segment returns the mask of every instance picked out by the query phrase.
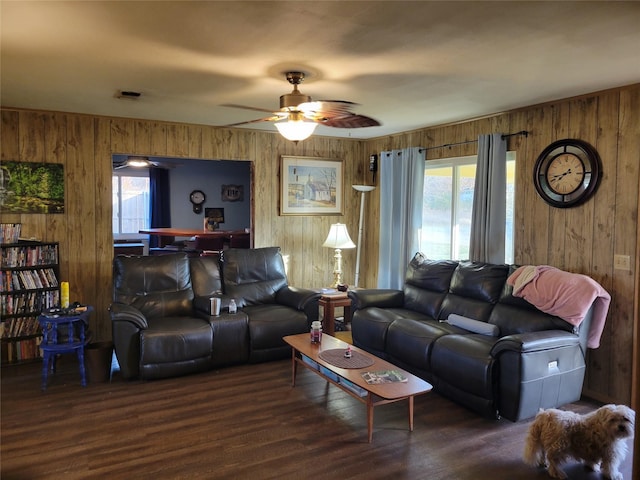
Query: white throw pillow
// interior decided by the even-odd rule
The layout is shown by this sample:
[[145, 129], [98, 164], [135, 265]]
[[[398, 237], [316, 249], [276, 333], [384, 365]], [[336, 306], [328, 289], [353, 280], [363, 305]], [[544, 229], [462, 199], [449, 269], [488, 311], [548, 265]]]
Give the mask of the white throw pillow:
[[450, 314], [446, 321], [450, 324], [474, 333], [496, 337], [499, 336], [500, 331], [498, 326], [481, 321], [455, 314]]

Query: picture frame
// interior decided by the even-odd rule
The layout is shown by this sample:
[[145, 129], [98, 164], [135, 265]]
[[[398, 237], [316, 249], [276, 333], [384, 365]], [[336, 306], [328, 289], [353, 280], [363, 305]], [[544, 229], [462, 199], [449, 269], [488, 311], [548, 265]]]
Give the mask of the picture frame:
[[11, 213], [28, 214], [61, 214], [65, 213], [64, 194], [64, 164], [11, 161], [3, 161], [0, 167], [0, 213], [7, 214]]
[[343, 207], [344, 187], [343, 183], [344, 173], [344, 164], [342, 159], [296, 156], [281, 156], [280, 175], [280, 215], [343, 215]]

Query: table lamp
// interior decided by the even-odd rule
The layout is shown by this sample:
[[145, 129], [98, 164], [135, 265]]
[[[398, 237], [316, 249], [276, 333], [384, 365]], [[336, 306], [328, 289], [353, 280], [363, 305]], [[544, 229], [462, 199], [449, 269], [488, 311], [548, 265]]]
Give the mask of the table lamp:
[[335, 288], [342, 283], [342, 259], [341, 250], [347, 248], [355, 248], [356, 246], [351, 239], [349, 235], [345, 224], [337, 223], [331, 225], [330, 231], [325, 241], [322, 246], [335, 249], [334, 258], [334, 282], [332, 287]]

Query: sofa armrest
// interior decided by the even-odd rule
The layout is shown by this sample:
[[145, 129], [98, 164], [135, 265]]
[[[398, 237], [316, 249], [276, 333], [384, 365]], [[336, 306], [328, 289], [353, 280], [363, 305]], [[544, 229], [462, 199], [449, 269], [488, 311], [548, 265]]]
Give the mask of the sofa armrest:
[[294, 287], [286, 286], [277, 291], [276, 296], [276, 302], [294, 309], [304, 312], [309, 323], [318, 319], [318, 301], [321, 295], [320, 291]]
[[134, 324], [137, 328], [142, 329], [148, 328], [148, 324], [145, 316], [136, 308], [130, 305], [119, 303], [113, 303], [109, 309], [112, 321], [114, 322], [125, 321]]
[[352, 300], [352, 307], [353, 311], [369, 307], [390, 308], [402, 308], [404, 305], [404, 293], [402, 290], [386, 289], [360, 289], [348, 291], [348, 295]]
[[320, 292], [309, 289], [298, 288], [289, 286], [286, 286], [277, 291], [276, 298], [277, 303], [288, 306], [297, 310], [303, 311], [309, 303], [317, 302], [321, 295]]
[[572, 333], [560, 330], [547, 330], [541, 331], [510, 335], [501, 338], [493, 347], [490, 354], [495, 357], [506, 351], [525, 353], [547, 350], [570, 346], [580, 346], [580, 340], [578, 336]]

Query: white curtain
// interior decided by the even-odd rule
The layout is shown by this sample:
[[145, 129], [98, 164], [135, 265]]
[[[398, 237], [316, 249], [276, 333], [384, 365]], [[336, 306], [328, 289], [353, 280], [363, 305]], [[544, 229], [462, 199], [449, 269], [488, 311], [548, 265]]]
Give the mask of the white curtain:
[[419, 249], [419, 234], [422, 223], [422, 215], [425, 154], [419, 147], [388, 151], [380, 153], [379, 171], [380, 179], [380, 231], [378, 277], [378, 287], [400, 289], [404, 284], [405, 273], [410, 260]]
[[501, 264], [505, 262], [505, 233], [506, 211], [506, 142], [502, 134], [480, 135], [478, 141], [478, 155], [471, 223], [470, 260]]

